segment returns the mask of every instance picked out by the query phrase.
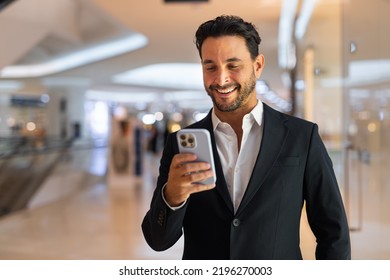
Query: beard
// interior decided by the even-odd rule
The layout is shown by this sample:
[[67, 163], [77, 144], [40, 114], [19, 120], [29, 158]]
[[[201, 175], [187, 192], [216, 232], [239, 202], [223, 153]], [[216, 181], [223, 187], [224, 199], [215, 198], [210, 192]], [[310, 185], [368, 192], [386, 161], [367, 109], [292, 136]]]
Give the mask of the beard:
[[[214, 85], [210, 85], [209, 87], [205, 87], [208, 94], [211, 98], [214, 105], [219, 111], [224, 112], [231, 112], [241, 107], [241, 106], [248, 98], [254, 90], [256, 86], [256, 78], [253, 72], [250, 78], [245, 84], [241, 85], [237, 83], [226, 85], [222, 87]], [[227, 103], [217, 102], [216, 98], [214, 97], [213, 92], [216, 89], [221, 89], [219, 90], [230, 88], [235, 86], [238, 93], [238, 95], [235, 100], [231, 103]]]

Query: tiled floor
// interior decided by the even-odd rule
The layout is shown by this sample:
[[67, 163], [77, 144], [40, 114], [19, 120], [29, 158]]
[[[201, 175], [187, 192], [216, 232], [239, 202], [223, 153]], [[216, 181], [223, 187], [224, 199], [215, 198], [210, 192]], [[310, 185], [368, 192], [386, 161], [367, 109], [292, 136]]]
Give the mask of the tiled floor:
[[[178, 259], [181, 255], [181, 243], [165, 253], [157, 253], [150, 249], [143, 239], [140, 226], [144, 214], [147, 209], [152, 192], [152, 187], [149, 183], [152, 179], [152, 172], [142, 178], [137, 178], [129, 176], [112, 178], [109, 174], [108, 177], [90, 176], [86, 179], [81, 179], [83, 172], [75, 172], [63, 167], [58, 169], [54, 175], [44, 187], [44, 191], [35, 198], [31, 209], [15, 213], [0, 219], [0, 259]], [[60, 190], [65, 187], [68, 191]]]
[[[164, 252], [155, 252], [148, 247], [142, 236], [140, 225], [149, 203], [153, 191], [158, 161], [158, 157], [146, 156], [144, 164], [146, 169], [142, 178], [127, 176], [119, 178], [108, 174], [107, 177], [78, 175], [72, 170], [73, 176], [68, 176], [71, 172], [65, 168], [58, 168], [52, 179], [48, 181], [44, 191], [38, 196], [30, 209], [12, 214], [0, 219], [0, 259], [181, 259], [182, 244], [181, 240], [172, 248]], [[366, 222], [362, 230], [357, 232], [351, 232], [354, 259], [390, 259], [390, 226], [383, 223], [389, 217], [381, 217], [382, 221], [374, 221]], [[313, 259], [314, 255], [315, 241], [303, 216], [302, 229], [302, 250], [305, 259]], [[54, 199], [50, 192], [54, 192], [59, 196]], [[92, 166], [91, 162], [87, 160], [83, 164]], [[105, 157], [104, 151], [100, 151], [100, 156]], [[69, 191], [60, 190], [60, 188], [69, 188]]]

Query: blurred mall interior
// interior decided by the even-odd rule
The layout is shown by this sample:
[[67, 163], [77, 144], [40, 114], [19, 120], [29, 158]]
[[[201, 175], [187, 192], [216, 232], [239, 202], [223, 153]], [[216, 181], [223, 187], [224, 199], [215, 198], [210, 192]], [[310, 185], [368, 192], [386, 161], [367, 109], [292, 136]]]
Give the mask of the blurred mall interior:
[[[203, 87], [202, 72], [193, 38], [198, 24], [222, 14], [238, 15], [255, 24], [262, 38], [260, 50], [265, 56], [265, 68], [256, 88], [259, 99], [276, 109], [317, 123], [333, 162], [349, 220], [353, 259], [390, 259], [390, 73], [389, 0], [240, 0], [179, 1], [149, 0], [2, 0], [0, 7], [0, 259], [181, 259], [182, 242], [164, 252], [155, 252], [148, 247], [142, 236], [140, 224], [148, 208], [158, 172], [159, 161], [166, 134], [202, 118], [213, 106]], [[301, 246], [305, 260], [314, 258], [315, 240], [303, 214], [301, 230]]]

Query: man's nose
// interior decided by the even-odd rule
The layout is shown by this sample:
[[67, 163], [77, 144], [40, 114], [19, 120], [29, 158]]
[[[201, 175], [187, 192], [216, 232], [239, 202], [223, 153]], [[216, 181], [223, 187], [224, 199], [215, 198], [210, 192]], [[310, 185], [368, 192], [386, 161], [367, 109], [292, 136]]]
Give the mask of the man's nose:
[[214, 80], [214, 84], [215, 83], [221, 86], [230, 82], [230, 79], [228, 71], [222, 69], [218, 71], [217, 70], [216, 75]]

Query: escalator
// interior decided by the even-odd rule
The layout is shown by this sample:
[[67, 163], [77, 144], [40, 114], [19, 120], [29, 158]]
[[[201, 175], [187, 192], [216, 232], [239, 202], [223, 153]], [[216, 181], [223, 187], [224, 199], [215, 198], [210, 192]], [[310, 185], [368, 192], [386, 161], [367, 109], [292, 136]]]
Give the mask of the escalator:
[[25, 208], [28, 204], [30, 200], [46, 179], [66, 155], [71, 146], [71, 141], [67, 141], [59, 139], [46, 139], [44, 144], [37, 145], [36, 139], [30, 138], [21, 137], [17, 138], [0, 138], [0, 217]]

